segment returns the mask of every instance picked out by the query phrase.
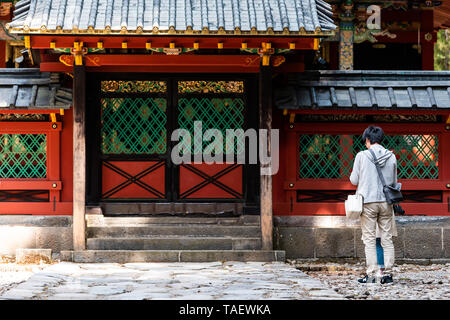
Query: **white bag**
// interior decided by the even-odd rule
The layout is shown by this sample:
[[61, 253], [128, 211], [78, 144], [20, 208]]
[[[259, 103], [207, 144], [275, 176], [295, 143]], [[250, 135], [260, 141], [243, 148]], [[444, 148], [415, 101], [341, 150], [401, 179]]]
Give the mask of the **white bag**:
[[346, 201], [345, 200], [345, 205], [346, 217], [351, 220], [358, 219], [363, 211], [363, 196], [359, 194], [354, 194], [356, 195], [348, 195], [348, 197]]

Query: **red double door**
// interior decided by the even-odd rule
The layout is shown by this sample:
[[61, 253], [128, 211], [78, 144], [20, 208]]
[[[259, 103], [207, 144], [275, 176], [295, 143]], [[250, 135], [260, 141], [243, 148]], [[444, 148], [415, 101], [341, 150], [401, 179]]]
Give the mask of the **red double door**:
[[[194, 123], [201, 122], [203, 134], [209, 129], [216, 129], [223, 133], [224, 144], [226, 129], [244, 129], [248, 126], [246, 98], [246, 80], [183, 80], [166, 78], [153, 80], [101, 80], [98, 101], [100, 108], [100, 163], [100, 201], [154, 201], [167, 202], [190, 201], [245, 201], [248, 191], [245, 165], [236, 163], [224, 164], [190, 163], [174, 164], [171, 157], [172, 151], [176, 145], [189, 148], [193, 154], [196, 142], [203, 151], [211, 143], [206, 141], [194, 141]], [[171, 141], [172, 132], [176, 129], [183, 129], [191, 134], [191, 146], [182, 138], [177, 141]], [[232, 147], [236, 150], [245, 147], [236, 143]]]

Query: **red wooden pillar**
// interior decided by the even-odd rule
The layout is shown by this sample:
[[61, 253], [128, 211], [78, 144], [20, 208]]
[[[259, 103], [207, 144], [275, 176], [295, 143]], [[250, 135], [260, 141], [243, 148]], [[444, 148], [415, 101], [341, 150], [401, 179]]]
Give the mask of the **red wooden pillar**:
[[448, 115], [443, 134], [442, 133], [440, 144], [442, 159], [439, 159], [439, 164], [442, 165], [441, 171], [443, 180], [445, 184], [446, 189], [443, 193], [443, 202], [447, 204], [447, 214], [450, 215], [450, 115]]
[[[286, 180], [289, 187], [293, 187], [297, 179], [298, 174], [297, 169], [298, 169], [299, 147], [299, 137], [294, 129], [295, 127], [295, 123], [290, 123], [288, 127], [287, 135], [286, 148], [285, 160], [286, 170]], [[286, 200], [289, 204], [289, 213], [292, 214], [293, 208], [296, 201], [296, 192], [293, 188], [292, 191], [286, 191]]]
[[5, 68], [6, 66], [6, 41], [2, 40], [0, 40], [0, 68]]
[[[51, 181], [60, 181], [60, 131], [62, 129], [57, 127], [62, 125], [62, 122], [59, 123], [55, 122], [52, 125], [52, 130], [47, 134], [48, 144], [48, 148], [47, 152], [48, 156], [48, 179]], [[55, 190], [50, 190], [49, 192], [50, 200], [53, 204], [53, 212], [56, 208], [56, 202], [61, 202], [60, 190], [56, 190], [56, 183], [55, 185]]]
[[425, 8], [421, 10], [421, 40], [420, 38], [422, 49], [422, 70], [434, 70], [434, 46], [436, 39], [436, 34], [434, 31], [433, 12], [433, 8]]

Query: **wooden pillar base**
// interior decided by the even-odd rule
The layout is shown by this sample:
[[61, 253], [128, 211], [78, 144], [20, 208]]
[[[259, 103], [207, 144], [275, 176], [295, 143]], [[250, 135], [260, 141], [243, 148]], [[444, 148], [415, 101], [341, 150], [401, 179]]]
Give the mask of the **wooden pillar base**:
[[[267, 154], [271, 156], [271, 143], [270, 141], [272, 125], [272, 70], [270, 66], [261, 66], [259, 76], [259, 125], [260, 129], [266, 129], [268, 141], [259, 143], [267, 143]], [[262, 244], [262, 250], [273, 250], [273, 215], [272, 192], [272, 175], [260, 175], [260, 205]], [[261, 164], [261, 172], [264, 168], [264, 164]]]
[[76, 65], [74, 68], [73, 91], [73, 246], [75, 251], [86, 250], [86, 224], [85, 220], [86, 208], [86, 144], [85, 123], [86, 101], [86, 75], [85, 66], [80, 66]]

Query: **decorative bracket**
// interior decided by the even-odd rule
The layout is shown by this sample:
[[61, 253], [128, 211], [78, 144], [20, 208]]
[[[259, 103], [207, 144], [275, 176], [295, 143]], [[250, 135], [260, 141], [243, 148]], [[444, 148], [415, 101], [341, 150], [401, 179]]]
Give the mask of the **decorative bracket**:
[[262, 65], [264, 66], [268, 66], [270, 65], [270, 61], [271, 55], [273, 55], [275, 51], [271, 46], [271, 43], [262, 42], [262, 48], [260, 49], [258, 49], [258, 53], [262, 58]]
[[83, 56], [87, 54], [88, 52], [87, 48], [83, 47], [83, 42], [76, 41], [78, 42], [74, 42], [74, 48], [71, 49], [71, 52], [74, 57], [74, 62], [76, 66], [80, 66], [83, 65]]

